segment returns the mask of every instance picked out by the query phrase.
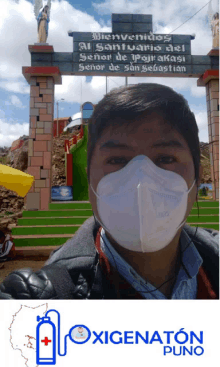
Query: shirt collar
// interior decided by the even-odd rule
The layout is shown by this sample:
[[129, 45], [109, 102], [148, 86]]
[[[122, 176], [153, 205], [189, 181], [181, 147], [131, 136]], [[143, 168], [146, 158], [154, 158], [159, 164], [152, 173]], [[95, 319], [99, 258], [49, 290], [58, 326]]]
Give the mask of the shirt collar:
[[[181, 282], [185, 280], [191, 279], [197, 275], [200, 267], [202, 265], [203, 261], [199, 253], [191, 239], [188, 235], [184, 229], [183, 229], [180, 236], [180, 247], [182, 254], [182, 266], [180, 269], [177, 279], [177, 283]], [[129, 277], [131, 276], [135, 282], [139, 282], [141, 284], [146, 284], [146, 282], [119, 254], [111, 244], [106, 236], [105, 231], [102, 227], [101, 234], [101, 248], [107, 257], [112, 266], [116, 268], [124, 277], [127, 272], [129, 272]]]
[[182, 264], [185, 268], [188, 273], [190, 278], [195, 277], [198, 273], [199, 269], [203, 262], [203, 260], [199, 253], [194, 244], [187, 233], [183, 228], [181, 233], [180, 240], [180, 244], [182, 255]]

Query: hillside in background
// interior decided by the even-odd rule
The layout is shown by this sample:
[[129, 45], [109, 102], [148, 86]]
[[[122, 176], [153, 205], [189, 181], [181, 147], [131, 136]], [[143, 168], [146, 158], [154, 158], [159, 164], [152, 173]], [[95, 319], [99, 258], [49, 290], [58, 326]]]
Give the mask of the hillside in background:
[[[0, 186], [0, 229], [7, 233], [11, 233], [11, 229], [17, 224], [17, 219], [22, 216], [22, 211], [26, 209], [24, 203], [24, 198], [18, 195], [16, 192], [9, 190], [2, 186]], [[59, 137], [53, 138], [52, 157], [52, 186], [66, 186], [65, 169], [65, 153], [64, 144], [66, 139], [70, 139], [75, 133], [78, 133], [78, 127], [76, 126], [71, 133], [64, 133]], [[22, 171], [27, 173], [28, 161], [28, 136], [24, 136], [13, 142], [11, 148], [0, 148], [0, 163]], [[23, 140], [22, 146], [19, 141]]]
[[201, 183], [212, 183], [211, 176], [211, 165], [210, 161], [209, 144], [207, 143], [200, 142], [201, 158], [201, 164], [203, 168], [203, 175], [201, 181]]

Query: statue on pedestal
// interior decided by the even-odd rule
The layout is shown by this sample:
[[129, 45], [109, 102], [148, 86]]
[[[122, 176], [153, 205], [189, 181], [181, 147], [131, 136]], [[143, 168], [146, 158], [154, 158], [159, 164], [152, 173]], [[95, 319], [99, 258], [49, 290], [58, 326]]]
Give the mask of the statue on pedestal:
[[48, 35], [48, 24], [50, 20], [50, 16], [51, 0], [48, 0], [46, 5], [44, 7], [43, 4], [43, 0], [35, 0], [34, 10], [35, 16], [37, 20], [38, 26], [38, 43], [46, 43], [46, 42]]
[[211, 23], [212, 32], [213, 36], [213, 47], [214, 49], [219, 48], [219, 14], [217, 11], [213, 16]]
[[210, 0], [209, 4], [208, 5], [208, 17], [209, 23], [211, 27], [213, 39], [212, 44], [212, 48], [215, 49], [219, 49], [219, 0]]

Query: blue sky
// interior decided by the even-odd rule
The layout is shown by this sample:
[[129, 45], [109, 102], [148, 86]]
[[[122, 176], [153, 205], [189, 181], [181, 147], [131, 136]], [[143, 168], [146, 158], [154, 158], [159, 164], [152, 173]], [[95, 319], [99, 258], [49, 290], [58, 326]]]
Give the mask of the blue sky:
[[[0, 146], [10, 146], [12, 142], [24, 134], [29, 135], [29, 86], [21, 72], [22, 66], [30, 66], [30, 56], [27, 45], [37, 43], [37, 25], [33, 10], [33, 0], [0, 0], [1, 9], [0, 18], [0, 30], [1, 34], [0, 45], [1, 60], [0, 65]], [[98, 0], [94, 1], [52, 0], [51, 19], [49, 26], [49, 34], [47, 42], [54, 47], [55, 52], [69, 52], [73, 50], [71, 37], [66, 33], [70, 30], [82, 32], [91, 31], [111, 32], [111, 13], [140, 13], [153, 15], [153, 28], [155, 33], [169, 33], [184, 22], [204, 5], [207, 4], [207, 0], [200, 1], [196, 0], [175, 1], [155, 0]], [[93, 77], [87, 78], [83, 76], [66, 76], [62, 78], [62, 85], [55, 86], [55, 99], [65, 98], [64, 102], [59, 102], [59, 117], [71, 116], [79, 111], [81, 100], [81, 86], [82, 88], [82, 102], [89, 100], [95, 104], [105, 95], [105, 77]], [[208, 142], [207, 113], [206, 109], [205, 88], [197, 86], [197, 80], [184, 78], [135, 78], [129, 77], [128, 83], [152, 82], [164, 84], [170, 86], [183, 95], [189, 102], [191, 109], [195, 113], [199, 129], [199, 136], [201, 141]], [[208, 21], [207, 15], [208, 7], [206, 6], [203, 10], [172, 34], [196, 34], [196, 38], [192, 42], [192, 55], [207, 55], [212, 46], [211, 30]], [[125, 79], [120, 77], [110, 77], [108, 81], [108, 91], [125, 83]], [[217, 0], [213, 0], [213, 6], [215, 9]], [[56, 107], [53, 115], [56, 117]]]

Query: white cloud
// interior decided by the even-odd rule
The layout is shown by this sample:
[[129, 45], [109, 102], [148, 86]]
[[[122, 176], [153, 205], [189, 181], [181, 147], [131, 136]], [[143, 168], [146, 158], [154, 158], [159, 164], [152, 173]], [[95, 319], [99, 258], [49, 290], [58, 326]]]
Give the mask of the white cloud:
[[[66, 102], [76, 102], [81, 104], [82, 102], [87, 100], [96, 103], [104, 96], [105, 92], [105, 77], [96, 77], [92, 79], [90, 83], [86, 83], [86, 76], [62, 76], [62, 85], [55, 85], [55, 91], [56, 99], [64, 98]], [[81, 96], [81, 85], [82, 87], [82, 99]]]
[[[16, 92], [28, 93], [22, 81], [22, 66], [30, 66], [30, 54], [28, 50], [28, 45], [32, 45], [37, 42], [37, 22], [34, 13], [32, 3], [26, 0], [20, 0], [18, 3], [13, 0], [0, 0], [1, 7], [0, 18], [0, 31], [1, 35], [0, 42], [1, 59], [0, 72], [0, 77], [5, 80], [0, 82], [0, 87], [8, 90], [12, 90], [7, 81], [8, 80], [13, 83], [13, 79], [17, 79], [15, 83], [13, 91]], [[66, 33], [70, 30], [75, 31], [109, 31], [110, 29], [105, 26], [102, 27], [91, 15], [76, 9], [65, 0], [57, 1], [52, 1], [51, 14], [51, 20], [49, 24], [49, 34], [47, 42], [53, 46], [56, 52], [71, 52], [73, 39]]]
[[[34, 15], [32, 3], [25, 0], [21, 0], [17, 2], [10, 0], [5, 1], [1, 0], [0, 29], [1, 34], [0, 43], [1, 56], [0, 75], [2, 79], [0, 82], [0, 88], [16, 93], [29, 93], [29, 86], [22, 75], [21, 67], [30, 65], [30, 54], [28, 50], [28, 44], [34, 44], [37, 40], [37, 22]], [[121, 0], [107, 0], [98, 4], [93, 4], [98, 12], [110, 15], [111, 12], [153, 14], [153, 23], [154, 31], [163, 33], [170, 32], [184, 21], [194, 12], [198, 9], [198, 0], [186, 0], [183, 7], [182, 2], [172, 2], [168, 3], [161, 0], [148, 1], [144, 0], [129, 1]], [[56, 52], [72, 52], [72, 37], [69, 37], [67, 33], [70, 29], [74, 31], [110, 31], [110, 27], [105, 26], [103, 20], [100, 20], [100, 24], [90, 15], [85, 12], [75, 9], [68, 1], [64, 1], [53, 0], [51, 10], [51, 20], [49, 24], [49, 32], [48, 43], [53, 45]], [[181, 27], [176, 33], [185, 34], [189, 34], [196, 33], [196, 39], [192, 41], [192, 53], [206, 55], [211, 47], [211, 31], [206, 23], [205, 18], [208, 10], [205, 8], [194, 18]], [[182, 78], [169, 78], [165, 84], [175, 85], [179, 82], [179, 89], [186, 88], [190, 88], [192, 96], [200, 97], [205, 94], [204, 88], [197, 88], [196, 81]], [[69, 83], [65, 81], [63, 76], [63, 88], [56, 87], [57, 92], [62, 91], [74, 90], [73, 99], [69, 96], [67, 99], [73, 101], [75, 96], [77, 95], [78, 83], [76, 83], [76, 87], [70, 88]], [[89, 89], [98, 92], [97, 97], [101, 94], [92, 81]], [[85, 82], [85, 78], [82, 78], [84, 88], [89, 86]], [[98, 78], [92, 78], [97, 82]], [[105, 82], [103, 77], [103, 89]], [[161, 78], [157, 78], [159, 84]]]
[[25, 108], [25, 107], [22, 103], [20, 99], [15, 95], [13, 95], [9, 97], [10, 101], [6, 101], [5, 104], [8, 105], [13, 105], [18, 108]]
[[[33, 2], [25, 0], [0, 0], [1, 9], [0, 16], [0, 52], [1, 56], [0, 71], [0, 88], [14, 94], [29, 94], [30, 88], [22, 74], [22, 66], [30, 66], [31, 62], [28, 46], [37, 42], [37, 23], [33, 10]], [[184, 3], [179, 1], [149, 0], [107, 0], [93, 5], [100, 14], [123, 13], [153, 14], [153, 29], [155, 33], [169, 33], [184, 22], [204, 5], [196, 0], [185, 0]], [[97, 31], [107, 32], [111, 31], [109, 20], [106, 25], [102, 18], [99, 23], [85, 11], [76, 10], [67, 0], [52, 0], [51, 15], [51, 20], [49, 24], [49, 34], [47, 42], [54, 47], [54, 52], [73, 52], [73, 39], [67, 35], [69, 30], [82, 32]], [[95, 77], [87, 84], [85, 76], [62, 76], [62, 85], [55, 85], [56, 99], [64, 98], [66, 102], [72, 103], [76, 102], [80, 103], [86, 100], [96, 103], [106, 94], [106, 82], [105, 77]], [[208, 8], [206, 6], [202, 11], [177, 30], [173, 34], [196, 34], [196, 38], [191, 42], [193, 55], [207, 55], [212, 46], [211, 31], [206, 18]], [[152, 82], [167, 85], [179, 92], [190, 92], [191, 97], [199, 98], [205, 96], [205, 87], [197, 87], [197, 78], [162, 78], [128, 77], [128, 83]], [[108, 91], [121, 85], [125, 85], [125, 78], [119, 77], [108, 77]], [[22, 103], [16, 95], [9, 101], [21, 109]], [[197, 110], [198, 120], [201, 126], [206, 118]], [[1, 123], [7, 124], [4, 114], [0, 112]], [[7, 128], [4, 132], [5, 138], [9, 142], [8, 131]], [[19, 137], [12, 134], [12, 141]], [[7, 126], [15, 126], [10, 122]], [[81, 97], [81, 82], [82, 84], [82, 100]], [[201, 133], [208, 130], [201, 129]]]
[[206, 129], [206, 128], [208, 124], [207, 111], [201, 111], [196, 113], [195, 114], [196, 119], [199, 129], [201, 130]]
[[171, 32], [181, 25], [182, 26], [172, 33], [175, 34], [196, 34], [196, 38], [192, 42], [192, 54], [197, 55], [206, 55], [210, 50], [212, 45], [211, 32], [210, 26], [208, 24], [207, 11], [208, 13], [208, 6], [195, 15], [192, 19], [188, 20], [191, 16], [199, 10], [205, 3], [203, 4], [197, 0], [185, 0], [184, 3], [180, 1], [170, 1], [156, 0], [152, 1], [148, 0], [138, 0], [134, 1], [118, 0], [105, 0], [104, 2], [98, 3], [93, 3], [94, 8], [101, 14], [120, 13], [129, 13], [152, 14], [153, 18], [153, 31], [156, 33], [162, 33], [166, 34]]
[[21, 124], [18, 123], [8, 122], [4, 119], [0, 119], [0, 145], [1, 147], [5, 146], [10, 147], [13, 141], [17, 140], [20, 136], [25, 135], [29, 135], [29, 123], [25, 123]]
[[26, 94], [30, 94], [30, 87], [27, 83], [27, 82], [21, 80], [20, 82], [19, 79], [13, 81], [12, 79], [11, 81], [4, 79], [6, 80], [0, 81], [0, 88], [4, 89], [4, 90], [16, 93]]
[[[102, 98], [103, 98], [106, 92], [106, 77], [93, 77], [89, 83], [86, 82], [86, 76], [62, 76], [62, 85], [55, 85], [55, 91], [56, 99], [64, 98], [66, 102], [74, 102], [80, 103], [87, 100], [96, 103]], [[166, 85], [176, 90], [177, 92], [182, 93], [185, 91], [189, 91], [192, 97], [200, 98], [205, 96], [205, 87], [197, 87], [197, 79], [181, 78], [171, 78], [149, 77], [128, 77], [128, 84], [145, 83], [154, 83]], [[126, 85], [125, 84], [125, 77], [107, 77], [108, 93], [111, 89]], [[82, 102], [81, 99], [81, 84], [82, 86]]]
[[202, 105], [190, 105], [190, 107], [192, 111], [195, 115], [195, 117], [199, 130], [199, 140], [202, 142], [207, 142], [209, 141], [208, 130], [208, 121], [207, 110], [203, 108], [205, 107]]
[[[17, 4], [14, 0], [1, 1], [0, 28], [1, 35], [0, 42], [1, 58], [0, 75], [5, 81], [0, 81], [0, 87], [18, 93], [28, 93], [29, 90], [27, 84], [22, 76], [21, 67], [30, 65], [30, 54], [28, 50], [28, 45], [37, 42], [37, 22], [34, 15], [32, 3], [25, 0], [20, 0]], [[186, 0], [183, 7], [182, 3], [177, 1], [168, 3], [161, 0], [148, 1], [144, 0], [129, 1], [121, 0], [107, 0], [94, 6], [98, 12], [108, 14], [115, 12], [127, 13], [132, 12], [153, 14], [153, 26], [156, 33], [168, 33], [177, 27], [198, 9], [198, 0]], [[74, 31], [110, 31], [110, 27], [105, 26], [103, 20], [100, 20], [100, 24], [90, 15], [74, 8], [71, 4], [64, 0], [61, 2], [57, 0], [52, 2], [51, 13], [51, 20], [49, 24], [49, 30], [48, 43], [53, 45], [56, 52], [72, 52], [72, 37], [69, 37], [67, 33], [70, 29]], [[207, 10], [205, 7], [199, 14], [185, 24], [175, 33], [184, 34], [189, 34], [196, 33], [196, 39], [192, 41], [192, 54], [201, 54], [205, 55], [210, 51], [211, 45], [211, 31], [206, 23], [206, 18]], [[7, 80], [13, 83], [8, 84]]]
[[194, 82], [193, 86], [192, 84], [190, 90], [191, 91], [191, 95], [194, 97], [200, 98], [201, 97], [205, 97], [206, 95], [206, 88], [204, 87], [198, 87], [197, 84], [197, 79], [195, 84]]

